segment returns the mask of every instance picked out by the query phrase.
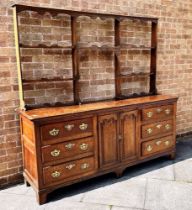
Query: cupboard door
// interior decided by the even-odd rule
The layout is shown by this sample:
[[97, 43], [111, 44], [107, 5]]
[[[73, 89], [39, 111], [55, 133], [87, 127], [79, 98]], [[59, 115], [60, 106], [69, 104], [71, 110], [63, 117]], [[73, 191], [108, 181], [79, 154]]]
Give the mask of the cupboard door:
[[98, 117], [99, 133], [100, 153], [100, 166], [103, 170], [103, 168], [107, 168], [119, 162], [119, 150], [118, 131], [118, 118], [117, 114], [111, 114], [107, 115], [101, 116]]
[[139, 130], [137, 125], [138, 119], [138, 111], [132, 111], [128, 112], [125, 112], [120, 114], [120, 130], [122, 141], [121, 152], [122, 150], [122, 161], [130, 161], [136, 159], [138, 154], [138, 134]]

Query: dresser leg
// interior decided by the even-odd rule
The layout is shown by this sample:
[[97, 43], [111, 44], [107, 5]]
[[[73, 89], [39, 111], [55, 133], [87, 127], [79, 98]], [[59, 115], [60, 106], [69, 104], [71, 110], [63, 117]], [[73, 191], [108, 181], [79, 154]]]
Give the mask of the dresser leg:
[[25, 179], [24, 178], [24, 182], [27, 188], [28, 187], [30, 186], [29, 182]]
[[48, 193], [46, 192], [37, 192], [36, 195], [37, 203], [38, 201], [39, 205], [45, 204], [47, 200], [47, 197]]
[[121, 178], [123, 174], [123, 171], [125, 171], [121, 169], [116, 171], [115, 170], [116, 178]]
[[176, 155], [175, 151], [174, 153], [173, 151], [169, 156], [170, 159], [173, 160], [175, 159]]

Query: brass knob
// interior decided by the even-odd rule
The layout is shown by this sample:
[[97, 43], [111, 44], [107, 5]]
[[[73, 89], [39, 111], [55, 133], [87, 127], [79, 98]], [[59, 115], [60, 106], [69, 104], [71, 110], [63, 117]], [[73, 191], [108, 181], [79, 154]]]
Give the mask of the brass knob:
[[51, 175], [53, 178], [57, 178], [60, 177], [61, 173], [58, 171], [56, 171], [51, 174]]
[[56, 150], [51, 151], [51, 155], [54, 157], [56, 157], [60, 155], [60, 150], [54, 149]]
[[83, 151], [88, 149], [88, 144], [84, 143], [83, 142], [80, 146], [80, 149], [83, 150]]
[[147, 146], [147, 151], [150, 152], [152, 151], [153, 147], [150, 145]]
[[70, 164], [66, 166], [66, 169], [70, 170], [76, 166], [75, 164]]
[[150, 128], [148, 128], [147, 131], [148, 134], [150, 134], [154, 131]]
[[165, 112], [168, 116], [171, 112], [171, 110], [170, 109], [166, 109]]
[[156, 126], [159, 130], [162, 126], [162, 124], [159, 124]]
[[147, 115], [147, 117], [151, 118], [153, 116], [153, 112], [148, 112]]
[[65, 145], [65, 148], [69, 150], [73, 148], [75, 145], [74, 143], [69, 143]]
[[88, 128], [88, 124], [84, 123], [83, 123], [79, 125], [80, 130], [86, 130]]
[[49, 134], [52, 136], [57, 136], [59, 133], [59, 129], [57, 129], [53, 128], [53, 129], [49, 131]]
[[67, 124], [69, 125], [65, 125], [65, 129], [69, 131], [70, 131], [74, 128], [74, 124]]
[[161, 108], [157, 108], [156, 112], [157, 110], [157, 113], [161, 113], [162, 111], [162, 109]]
[[170, 145], [170, 141], [165, 141], [165, 145], [168, 146]]
[[88, 163], [84, 163], [82, 164], [81, 165], [81, 169], [83, 170], [89, 168], [89, 164]]
[[168, 130], [172, 127], [171, 126], [170, 124], [166, 124], [165, 127], [166, 130]]
[[157, 145], [159, 146], [162, 142], [163, 141], [157, 141], [156, 144]]

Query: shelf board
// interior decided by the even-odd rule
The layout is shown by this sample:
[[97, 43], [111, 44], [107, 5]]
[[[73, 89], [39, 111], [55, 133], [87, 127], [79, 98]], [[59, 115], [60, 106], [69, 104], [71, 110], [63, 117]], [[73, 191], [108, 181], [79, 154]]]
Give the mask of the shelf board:
[[65, 46], [53, 45], [49, 45], [49, 46], [44, 44], [40, 44], [35, 46], [31, 45], [19, 44], [20, 49], [21, 48], [36, 49], [40, 48], [57, 49], [73, 49], [75, 48], [81, 50], [81, 49], [85, 49], [98, 50], [96, 49], [103, 50], [119, 50], [123, 49], [132, 50], [148, 50], [155, 49], [155, 47], [151, 47], [140, 45], [142, 46], [134, 45], [125, 45], [113, 46], [105, 45], [88, 44], [83, 46], [79, 45], [75, 46]]
[[136, 73], [132, 73], [126, 74], [121, 74], [117, 76], [117, 79], [127, 78], [137, 76], [149, 76], [155, 74], [153, 73], [149, 73], [140, 72]]
[[82, 16], [88, 16], [92, 18], [95, 18], [100, 17], [104, 19], [107, 18], [114, 18], [119, 20], [120, 21], [126, 19], [138, 20], [155, 22], [155, 24], [158, 20], [158, 18], [150, 17], [134, 16], [118, 15], [114, 14], [98, 13], [78, 11], [67, 10], [58, 8], [54, 8], [38, 7], [25, 5], [19, 4], [13, 4], [12, 7], [16, 7], [17, 11], [17, 13], [28, 10], [37, 12], [41, 14], [48, 12], [51, 14], [55, 15], [59, 13], [62, 13], [77, 17]]
[[87, 46], [83, 46], [79, 45], [79, 47], [77, 44], [76, 49], [80, 50], [84, 50], [86, 49], [89, 50], [87, 49], [94, 50], [106, 50], [113, 51], [117, 48], [115, 46], [103, 45], [98, 46], [100, 45], [89, 44], [91, 45], [88, 44]]
[[70, 78], [50, 78], [52, 79], [44, 78], [40, 78], [42, 79], [38, 79], [30, 80], [22, 79], [22, 82], [25, 83], [35, 83], [48, 82], [52, 82], [67, 81], [72, 81], [76, 79]]
[[49, 48], [54, 49], [72, 49], [75, 47], [71, 46], [66, 46], [52, 45], [49, 46], [44, 44], [40, 44], [35, 46], [29, 45], [19, 44], [19, 47], [22, 48], [27, 48], [32, 49], [30, 48], [35, 49], [42, 48], [46, 48], [51, 49]]
[[139, 45], [125, 44], [119, 44], [121, 45], [115, 47], [118, 49], [122, 49], [133, 50], [148, 50], [155, 49], [154, 45], [153, 47], [143, 45]]
[[129, 95], [121, 95], [116, 97], [116, 100], [120, 100], [132, 98], [142, 97], [154, 95], [154, 93], [148, 92], [142, 92], [138, 93], [134, 93]]

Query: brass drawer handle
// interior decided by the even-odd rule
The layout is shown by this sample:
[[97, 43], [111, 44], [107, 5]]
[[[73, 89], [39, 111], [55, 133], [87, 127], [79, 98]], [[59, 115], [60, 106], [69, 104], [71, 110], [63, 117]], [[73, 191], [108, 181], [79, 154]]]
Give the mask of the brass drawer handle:
[[166, 124], [165, 127], [166, 130], [168, 130], [172, 127], [171, 126], [170, 124]]
[[165, 141], [165, 145], [168, 146], [170, 145], [170, 141]]
[[157, 113], [161, 113], [162, 111], [162, 109], [161, 108], [157, 108], [156, 112], [157, 110]]
[[66, 166], [66, 169], [70, 170], [76, 166], [75, 164], [70, 164]]
[[170, 109], [166, 109], [165, 112], [168, 116], [171, 112], [171, 110]]
[[147, 115], [147, 117], [151, 118], [153, 116], [153, 112], [148, 112]]
[[54, 149], [56, 150], [51, 151], [51, 155], [54, 157], [56, 157], [60, 155], [60, 150]]
[[65, 129], [68, 131], [70, 131], [74, 128], [74, 124], [67, 124], [69, 125], [65, 125]]
[[153, 150], [153, 147], [150, 145], [147, 146], [147, 151], [150, 152]]
[[80, 130], [86, 130], [88, 128], [88, 124], [84, 123], [83, 123], [79, 125]]
[[80, 145], [80, 149], [84, 151], [88, 149], [88, 145], [89, 144], [83, 143]]
[[150, 128], [148, 128], [147, 131], [148, 134], [150, 134], [154, 131]]
[[89, 168], [89, 164], [88, 163], [84, 163], [82, 164], [81, 165], [81, 169], [83, 170]]
[[162, 126], [162, 124], [159, 124], [156, 126], [159, 130]]
[[65, 148], [69, 150], [73, 148], [75, 145], [74, 143], [69, 143], [65, 145]]
[[59, 133], [59, 129], [57, 129], [53, 128], [53, 129], [49, 131], [49, 134], [52, 136], [57, 136]]
[[162, 142], [163, 141], [157, 141], [156, 144], [157, 145], [159, 146]]
[[60, 177], [61, 173], [58, 171], [56, 171], [51, 174], [51, 175], [53, 178], [57, 178]]

